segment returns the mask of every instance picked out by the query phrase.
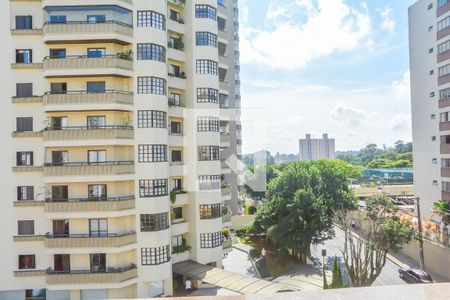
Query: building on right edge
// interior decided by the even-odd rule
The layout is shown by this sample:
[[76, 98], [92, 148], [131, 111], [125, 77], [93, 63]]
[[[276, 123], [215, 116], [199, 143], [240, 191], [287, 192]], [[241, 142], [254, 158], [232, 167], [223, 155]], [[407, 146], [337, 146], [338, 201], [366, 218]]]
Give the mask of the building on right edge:
[[450, 72], [450, 0], [419, 0], [409, 8], [409, 38], [412, 120], [415, 195], [421, 199], [423, 215], [430, 217], [432, 211], [433, 203], [439, 200], [450, 200]]
[[310, 134], [306, 134], [305, 139], [299, 139], [299, 157], [301, 161], [307, 161], [316, 160], [321, 158], [325, 158], [334, 159], [335, 157], [335, 140], [328, 138], [328, 134], [323, 134], [322, 139], [312, 139]]

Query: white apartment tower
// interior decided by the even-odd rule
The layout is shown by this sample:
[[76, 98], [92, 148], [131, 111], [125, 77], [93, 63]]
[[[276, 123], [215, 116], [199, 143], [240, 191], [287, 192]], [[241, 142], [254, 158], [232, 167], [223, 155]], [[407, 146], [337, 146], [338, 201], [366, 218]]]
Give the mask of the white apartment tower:
[[0, 234], [1, 245], [0, 299], [110, 299], [150, 297], [173, 294], [172, 265], [187, 260], [220, 267], [224, 249], [222, 210], [224, 203], [236, 212], [238, 194], [237, 177], [224, 162], [230, 155], [240, 155], [239, 113], [230, 115], [231, 108], [240, 108], [237, 0], [4, 0], [0, 2], [1, 48], [0, 68], [2, 76], [0, 83], [3, 99], [1, 109], [2, 165], [0, 173], [3, 200], [0, 204], [2, 219]]
[[433, 203], [440, 200], [450, 200], [450, 50], [450, 0], [419, 0], [409, 8], [409, 33], [410, 55], [411, 91], [414, 168], [414, 177], [415, 195], [421, 199], [423, 215], [430, 217], [432, 211]]
[[299, 139], [299, 159], [302, 161], [309, 161], [324, 158], [335, 159], [335, 140], [328, 138], [328, 134], [323, 134], [322, 139], [312, 139], [310, 134], [306, 134], [305, 139]]

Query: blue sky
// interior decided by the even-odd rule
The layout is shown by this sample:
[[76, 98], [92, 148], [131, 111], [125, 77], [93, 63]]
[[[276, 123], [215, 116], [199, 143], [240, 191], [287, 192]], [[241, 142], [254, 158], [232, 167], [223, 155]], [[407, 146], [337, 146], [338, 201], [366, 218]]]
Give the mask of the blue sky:
[[243, 153], [266, 149], [275, 152], [298, 153], [298, 139], [308, 132], [317, 135], [326, 132], [336, 139], [337, 150], [358, 149], [370, 143], [391, 145], [398, 139], [411, 141], [409, 86], [407, 8], [415, 1], [409, 0], [394, 1], [376, 0], [361, 1], [347, 0], [240, 0], [241, 81], [243, 133], [244, 142]]

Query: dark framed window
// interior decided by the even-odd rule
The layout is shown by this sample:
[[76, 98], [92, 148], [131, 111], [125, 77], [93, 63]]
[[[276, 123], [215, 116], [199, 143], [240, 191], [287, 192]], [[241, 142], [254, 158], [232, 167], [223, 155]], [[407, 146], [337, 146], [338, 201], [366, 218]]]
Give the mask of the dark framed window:
[[218, 64], [216, 61], [205, 59], [197, 59], [196, 62], [196, 72], [197, 74], [201, 74], [218, 75]]
[[99, 200], [103, 200], [107, 199], [107, 185], [105, 184], [95, 184], [93, 185], [88, 185], [88, 198], [90, 199]]
[[171, 123], [170, 121], [170, 134], [177, 135], [183, 134], [182, 133], [181, 127], [182, 128], [181, 122], [172, 121]]
[[163, 246], [156, 248], [141, 248], [141, 264], [144, 265], [157, 265], [165, 263], [170, 261], [170, 247], [168, 244], [167, 246]]
[[167, 61], [166, 60], [166, 52], [164, 47], [159, 45], [148, 43], [144, 43], [146, 44], [137, 44], [137, 59], [140, 60], [153, 60], [163, 62]]
[[224, 31], [225, 31], [226, 27], [226, 20], [224, 18], [218, 17], [217, 16], [218, 28], [219, 30]]
[[209, 32], [196, 32], [196, 45], [199, 46], [208, 46], [212, 47], [217, 48], [217, 35], [214, 34]]
[[138, 11], [137, 14], [137, 26], [140, 27], [151, 27], [163, 30], [165, 30], [165, 19], [164, 15], [151, 11]]
[[167, 112], [148, 110], [141, 110], [139, 111], [138, 112], [138, 127], [141, 128], [167, 128]]
[[66, 49], [50, 49], [49, 54], [50, 58], [65, 58], [66, 56]]
[[19, 255], [19, 268], [20, 270], [25, 269], [35, 269], [35, 255]]
[[166, 211], [166, 213], [152, 214], [141, 214], [140, 217], [140, 224], [141, 232], [148, 232], [164, 230], [168, 228], [169, 228], [169, 215]]
[[17, 29], [27, 30], [28, 29], [32, 29], [32, 16], [28, 15], [29, 16], [15, 16], [16, 28]]
[[87, 57], [90, 58], [100, 58], [105, 56], [106, 54], [106, 49], [104, 48], [88, 48], [87, 51]]
[[46, 289], [26, 289], [25, 292], [25, 300], [46, 300]]
[[198, 160], [201, 161], [215, 161], [220, 160], [219, 153], [219, 146], [199, 146], [198, 149]]
[[168, 195], [168, 180], [166, 179], [156, 179], [152, 180], [139, 180], [139, 189], [140, 197], [143, 198], [155, 197], [164, 196]]
[[33, 95], [33, 84], [31, 83], [17, 83], [16, 86], [16, 97], [32, 97]]
[[106, 264], [106, 253], [93, 253], [91, 254], [90, 255], [90, 270], [92, 273], [105, 272], [106, 272], [107, 269]]
[[34, 187], [32, 186], [18, 186], [17, 189], [17, 200], [20, 201], [29, 201], [34, 200]]
[[16, 49], [16, 63], [23, 63], [27, 64], [32, 63], [32, 50], [30, 49]]
[[216, 10], [214, 7], [207, 5], [196, 5], [195, 8], [195, 17], [198, 18], [210, 18], [208, 19], [216, 20], [216, 14], [217, 16]]
[[198, 133], [199, 132], [219, 132], [219, 118], [213, 117], [198, 117], [197, 124]]
[[89, 93], [105, 93], [106, 89], [106, 82], [104, 81], [98, 81], [92, 82], [94, 81], [90, 81], [86, 83], [87, 91]]
[[49, 23], [66, 23], [67, 21], [67, 16], [63, 15], [51, 15], [53, 16], [49, 16]]
[[171, 153], [171, 162], [174, 163], [181, 163], [182, 161], [182, 151], [180, 150], [172, 150]]
[[17, 117], [16, 120], [16, 131], [19, 132], [33, 131], [33, 117]]
[[207, 88], [197, 88], [197, 102], [200, 103], [218, 103], [219, 101], [219, 92], [217, 89]]
[[141, 163], [162, 162], [166, 162], [167, 160], [167, 146], [165, 145], [139, 145], [138, 148], [138, 154], [139, 162]]
[[218, 204], [204, 205], [200, 205], [200, 219], [209, 219], [220, 218], [221, 216], [221, 205], [220, 203]]
[[138, 94], [154, 94], [165, 95], [166, 93], [166, 82], [164, 79], [156, 77], [138, 77]]
[[176, 208], [172, 208], [173, 218], [173, 220], [183, 219], [183, 211], [182, 207], [174, 207]]
[[441, 100], [450, 98], [450, 88], [447, 88], [439, 91], [439, 95]]
[[32, 166], [33, 164], [33, 152], [26, 151], [28, 152], [17, 152], [16, 155], [16, 165], [19, 166]]
[[219, 175], [200, 175], [199, 177], [198, 175], [199, 189], [202, 190], [215, 190], [220, 189], [221, 185], [221, 176]]
[[200, 234], [200, 247], [203, 248], [214, 248], [218, 247], [222, 245], [222, 232], [216, 232], [214, 233], [204, 233]]
[[89, 219], [89, 233], [91, 237], [103, 237], [108, 236], [108, 220], [106, 219]]
[[19, 220], [18, 223], [18, 235], [34, 235], [35, 231], [34, 224], [34, 220]]

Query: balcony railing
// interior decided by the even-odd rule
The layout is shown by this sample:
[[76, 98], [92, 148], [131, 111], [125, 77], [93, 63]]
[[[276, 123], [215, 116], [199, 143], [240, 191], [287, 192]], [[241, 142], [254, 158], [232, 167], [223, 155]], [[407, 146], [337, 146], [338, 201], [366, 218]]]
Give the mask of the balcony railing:
[[46, 22], [43, 27], [44, 41], [47, 42], [72, 41], [94, 40], [114, 41], [123, 44], [130, 44], [133, 36], [133, 26], [119, 21], [111, 20], [100, 22], [74, 21], [59, 23]]
[[181, 41], [176, 40], [174, 41], [169, 41], [168, 43], [168, 47], [171, 48], [182, 51], [184, 50], [184, 43]]
[[106, 233], [82, 234], [53, 234], [47, 233], [45, 237], [45, 246], [49, 248], [70, 248], [77, 247], [75, 248], [92, 247], [119, 247], [131, 244], [136, 242], [136, 233], [135, 230], [123, 233], [112, 233], [104, 232]]
[[185, 79], [187, 78], [185, 74], [185, 72], [177, 73], [170, 73], [169, 71], [168, 76], [178, 78]]
[[55, 92], [50, 91], [45, 93], [43, 99], [44, 105], [67, 104], [101, 104], [105, 103], [118, 104], [133, 104], [133, 94], [132, 92], [117, 90], [107, 90], [96, 92], [89, 91], [85, 90], [73, 90], [75, 91]]
[[95, 175], [111, 175], [134, 174], [134, 161], [107, 161], [103, 162], [74, 162], [52, 163], [44, 163], [44, 176], [66, 176]]
[[104, 125], [100, 126], [78, 126], [56, 127], [49, 127], [44, 130], [43, 137], [44, 141], [74, 140], [91, 139], [130, 139], [134, 138], [134, 130], [133, 126], [121, 125]]
[[103, 283], [120, 283], [127, 280], [137, 277], [137, 269], [135, 265], [131, 265], [127, 267], [116, 268], [108, 267], [101, 271], [85, 270], [56, 271], [50, 268], [47, 271], [47, 284], [62, 284]]
[[45, 200], [45, 212], [69, 212], [102, 211], [118, 211], [135, 208], [135, 196], [124, 196], [120, 197], [82, 198], [54, 199], [49, 198]]

